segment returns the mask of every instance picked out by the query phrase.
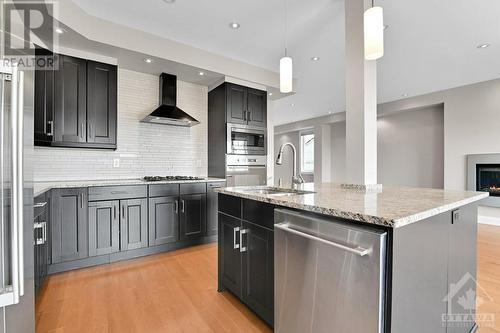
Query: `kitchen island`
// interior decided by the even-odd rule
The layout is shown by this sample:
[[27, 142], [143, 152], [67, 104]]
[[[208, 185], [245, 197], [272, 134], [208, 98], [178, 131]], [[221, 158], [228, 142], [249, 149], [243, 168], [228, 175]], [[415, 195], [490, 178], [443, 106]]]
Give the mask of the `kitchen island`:
[[219, 291], [229, 290], [279, 332], [378, 332], [471, 332], [477, 328], [475, 319], [477, 206], [489, 193], [385, 186], [379, 190], [368, 191], [345, 188], [337, 184], [302, 184], [296, 192], [266, 187], [219, 188]]

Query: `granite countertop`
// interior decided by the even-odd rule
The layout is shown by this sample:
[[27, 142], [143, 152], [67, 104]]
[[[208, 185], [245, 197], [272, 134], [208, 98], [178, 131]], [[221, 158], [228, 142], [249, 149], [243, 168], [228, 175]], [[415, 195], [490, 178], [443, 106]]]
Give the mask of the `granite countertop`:
[[138, 178], [136, 179], [120, 179], [98, 180], [78, 180], [56, 181], [34, 181], [33, 184], [35, 197], [53, 188], [71, 188], [84, 187], [107, 186], [134, 185], [164, 184], [191, 183], [216, 182], [225, 181], [225, 179], [208, 177], [202, 180], [184, 180], [162, 181], [156, 181], [148, 182]]
[[488, 193], [482, 192], [447, 190], [420, 188], [384, 186], [381, 190], [368, 192], [360, 190], [342, 188], [340, 184], [326, 183], [317, 184], [313, 183], [301, 184], [299, 190], [314, 191], [315, 193], [287, 196], [280, 196], [251, 192], [247, 191], [253, 188], [257, 189], [260, 187], [231, 187], [215, 189], [217, 192], [291, 208], [314, 212], [326, 215], [395, 228], [401, 227], [488, 197]]

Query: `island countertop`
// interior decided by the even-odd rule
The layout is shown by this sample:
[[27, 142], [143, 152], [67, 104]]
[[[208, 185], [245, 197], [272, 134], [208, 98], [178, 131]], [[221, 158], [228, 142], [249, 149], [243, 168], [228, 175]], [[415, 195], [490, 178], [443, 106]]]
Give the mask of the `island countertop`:
[[318, 213], [331, 216], [395, 228], [401, 227], [488, 197], [488, 193], [482, 192], [403, 187], [383, 186], [381, 190], [368, 191], [343, 188], [340, 184], [328, 183], [307, 183], [299, 186], [300, 190], [311, 191], [315, 193], [285, 196], [248, 192], [253, 187], [229, 187], [216, 189], [216, 192], [291, 208]]

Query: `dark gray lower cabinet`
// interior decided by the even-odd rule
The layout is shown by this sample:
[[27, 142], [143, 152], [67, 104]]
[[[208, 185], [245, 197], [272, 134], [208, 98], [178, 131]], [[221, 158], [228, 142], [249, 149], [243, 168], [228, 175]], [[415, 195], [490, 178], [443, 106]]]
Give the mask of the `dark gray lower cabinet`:
[[206, 235], [217, 235], [218, 225], [217, 221], [218, 207], [218, 193], [213, 191], [217, 188], [224, 187], [226, 183], [224, 182], [215, 182], [211, 183], [207, 183], [207, 218], [206, 216], [207, 224], [207, 230]]
[[240, 247], [242, 256], [242, 274], [243, 278], [242, 293], [243, 301], [268, 323], [273, 323], [274, 295], [274, 232], [266, 228], [251, 223], [243, 222], [241, 232], [242, 234]]
[[87, 188], [69, 188], [67, 189], [56, 189], [52, 190], [51, 214], [51, 232], [52, 264], [81, 259], [88, 257], [88, 247], [87, 234], [88, 230], [87, 207]]
[[121, 251], [131, 250], [146, 247], [148, 246], [148, 234], [147, 230], [148, 226], [148, 212], [147, 201], [146, 197], [141, 199], [137, 199], [121, 200], [120, 203], [121, 210], [120, 221], [120, 229]]
[[181, 195], [180, 200], [181, 207], [180, 212], [180, 231], [181, 239], [188, 239], [199, 238], [205, 235], [206, 231], [206, 193], [201, 194], [197, 194]]
[[239, 235], [241, 228], [241, 220], [225, 214], [219, 213], [219, 276], [220, 284], [219, 289], [227, 289], [237, 296], [241, 298], [241, 266], [242, 264], [240, 252]]
[[[218, 273], [219, 291], [229, 290], [272, 327], [274, 320], [274, 231], [267, 226], [273, 226], [274, 216], [274, 205], [253, 201], [236, 199], [229, 196], [219, 195], [219, 226], [218, 235], [219, 239], [218, 248], [219, 271]], [[233, 217], [230, 212], [242, 215]]]
[[50, 215], [49, 204], [48, 206], [49, 200], [44, 194], [34, 198], [34, 228], [33, 232], [34, 238], [34, 278], [35, 294], [38, 294], [48, 273], [50, 238], [48, 234], [50, 229], [49, 224]]
[[115, 200], [116, 201], [111, 201], [89, 202], [89, 256], [94, 256], [108, 254], [119, 251], [119, 239], [120, 235], [119, 226], [119, 201]]
[[177, 196], [170, 196], [168, 197], [157, 197], [149, 199], [149, 246], [155, 246], [175, 242], [179, 239], [179, 226], [178, 211], [179, 201]]

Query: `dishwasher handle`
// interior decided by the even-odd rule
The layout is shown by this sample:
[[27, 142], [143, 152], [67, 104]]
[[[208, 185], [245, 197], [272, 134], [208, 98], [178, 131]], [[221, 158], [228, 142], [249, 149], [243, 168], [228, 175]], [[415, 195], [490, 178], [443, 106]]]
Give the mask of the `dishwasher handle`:
[[281, 230], [306, 238], [331, 246], [336, 248], [341, 249], [359, 256], [364, 256], [369, 254], [370, 250], [358, 246], [356, 247], [351, 247], [321, 238], [299, 231], [291, 228], [289, 223], [282, 223], [280, 224], [275, 224], [275, 227]]

